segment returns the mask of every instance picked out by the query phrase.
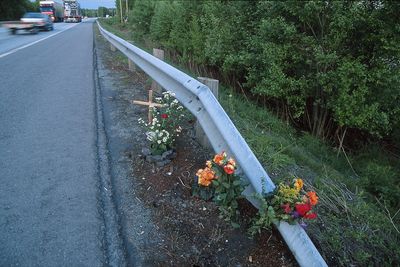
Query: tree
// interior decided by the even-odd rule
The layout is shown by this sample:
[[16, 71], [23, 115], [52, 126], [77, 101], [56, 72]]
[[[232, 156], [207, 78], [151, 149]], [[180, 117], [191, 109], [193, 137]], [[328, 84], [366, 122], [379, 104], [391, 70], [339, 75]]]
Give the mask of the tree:
[[93, 17], [97, 17], [98, 11], [97, 9], [81, 9], [82, 15], [82, 16]]
[[30, 11], [37, 11], [37, 6], [36, 6], [28, 0], [13, 0], [9, 1], [1, 1], [0, 4], [0, 20], [15, 20], [20, 18], [25, 12]]
[[390, 134], [395, 125], [399, 124], [400, 107], [397, 103], [400, 99], [400, 74], [399, 70], [400, 42], [400, 26], [398, 16], [393, 15], [400, 11], [398, 2], [380, 1], [348, 1], [266, 2], [260, 1], [258, 11], [265, 15], [259, 22], [257, 34], [252, 37], [248, 48], [249, 52], [248, 85], [254, 93], [264, 96], [276, 102], [276, 106], [281, 107], [285, 114], [293, 118], [303, 118], [312, 133], [318, 136], [325, 137], [332, 133], [334, 127], [344, 135], [347, 128], [356, 128], [379, 137]]
[[99, 7], [97, 13], [99, 18], [100, 17], [106, 17], [106, 15], [110, 15], [110, 14], [109, 10], [105, 7], [101, 7], [103, 6]]
[[391, 136], [400, 125], [400, 50], [400, 2], [379, 0], [341, 1], [229, 1], [225, 0], [203, 1], [175, 0], [165, 1], [143, 0], [130, 0], [129, 26], [137, 40], [149, 39], [168, 49], [181, 60], [216, 70], [223, 78], [240, 84], [249, 92], [260, 97], [282, 117], [297, 124], [303, 129], [308, 129], [312, 134], [325, 138], [344, 138], [348, 128], [378, 137]]

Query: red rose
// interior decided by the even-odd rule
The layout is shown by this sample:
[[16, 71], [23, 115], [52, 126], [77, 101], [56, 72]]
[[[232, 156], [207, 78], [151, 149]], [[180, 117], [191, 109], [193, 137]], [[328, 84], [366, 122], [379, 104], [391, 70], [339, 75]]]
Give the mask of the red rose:
[[296, 210], [302, 218], [303, 217], [307, 214], [307, 211], [308, 213], [311, 209], [311, 205], [308, 203], [304, 204], [296, 204], [295, 206]]
[[304, 218], [309, 219], [314, 219], [318, 216], [317, 215], [316, 213], [307, 213], [309, 214], [305, 214]]
[[224, 171], [228, 174], [233, 174], [235, 170], [234, 166], [230, 164], [226, 164], [228, 165], [225, 165], [223, 169], [224, 169]]
[[164, 119], [168, 118], [168, 114], [161, 114], [161, 118]]

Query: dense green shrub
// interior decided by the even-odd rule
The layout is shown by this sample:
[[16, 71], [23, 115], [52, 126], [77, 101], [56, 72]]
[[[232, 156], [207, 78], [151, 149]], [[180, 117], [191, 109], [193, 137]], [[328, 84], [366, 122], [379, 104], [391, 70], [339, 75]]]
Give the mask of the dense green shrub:
[[391, 135], [396, 126], [400, 125], [400, 89], [399, 57], [400, 53], [400, 19], [397, 15], [400, 11], [400, 3], [391, 1], [294, 1], [285, 2], [275, 1], [158, 1], [146, 0], [131, 2], [130, 23], [136, 38], [148, 38], [175, 53], [181, 61], [214, 68], [227, 79], [236, 85], [239, 81], [247, 90], [268, 100], [282, 116], [300, 122], [315, 135], [324, 137], [331, 136], [334, 131], [344, 136], [348, 127], [359, 129], [379, 137]]
[[141, 40], [149, 34], [151, 22], [154, 14], [155, 5], [154, 1], [148, 0], [136, 0], [130, 5], [129, 18], [128, 22], [130, 26], [135, 38]]

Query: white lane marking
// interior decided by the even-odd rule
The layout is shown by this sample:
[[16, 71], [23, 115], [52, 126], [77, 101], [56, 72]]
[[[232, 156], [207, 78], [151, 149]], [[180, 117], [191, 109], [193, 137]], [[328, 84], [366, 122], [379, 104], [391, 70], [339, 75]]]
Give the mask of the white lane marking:
[[72, 28], [79, 25], [80, 24], [76, 24], [68, 28], [62, 30], [51, 35], [45, 37], [41, 39], [37, 40], [33, 42], [22, 46], [14, 49], [10, 51], [0, 55], [0, 58], [2, 58], [9, 55], [14, 53], [20, 50], [24, 49], [33, 45], [40, 42], [52, 37], [63, 32]]

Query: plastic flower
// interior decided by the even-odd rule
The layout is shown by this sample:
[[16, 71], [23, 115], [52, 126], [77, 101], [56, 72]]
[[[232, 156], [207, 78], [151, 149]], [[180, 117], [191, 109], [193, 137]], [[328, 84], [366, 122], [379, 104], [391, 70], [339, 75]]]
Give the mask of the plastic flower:
[[319, 199], [315, 192], [313, 191], [309, 191], [311, 192], [307, 192], [307, 195], [309, 199], [311, 205], [313, 206], [317, 204], [318, 203], [318, 199]]
[[302, 218], [303, 217], [311, 210], [311, 205], [307, 203], [303, 204], [303, 203], [301, 204], [296, 204], [295, 207], [296, 210]]
[[233, 174], [235, 170], [235, 167], [233, 165], [229, 164], [228, 164], [224, 166], [224, 171], [228, 174]]
[[220, 165], [220, 166], [224, 164], [224, 161], [226, 157], [226, 153], [225, 152], [221, 152], [223, 153], [217, 154], [215, 155], [213, 160], [216, 164]]
[[198, 184], [202, 185], [203, 186], [209, 186], [211, 183], [215, 178], [215, 172], [211, 170], [211, 169], [207, 167], [208, 168], [203, 169], [199, 169], [197, 173], [196, 174], [198, 178]]
[[236, 167], [236, 163], [234, 159], [230, 158], [229, 157], [228, 164], [229, 164], [233, 166], [234, 167]]
[[296, 188], [293, 188], [289, 186], [282, 183], [279, 184], [278, 195], [279, 195], [284, 198], [293, 200], [298, 198], [299, 192]]
[[314, 219], [318, 216], [317, 215], [315, 212], [311, 212], [312, 207], [310, 203], [307, 203], [303, 204], [296, 204], [296, 207], [295, 205], [296, 210], [299, 214], [300, 216], [305, 218], [308, 219]]
[[302, 179], [298, 178], [299, 179], [294, 179], [294, 185], [297, 191], [300, 191], [303, 187], [304, 183]]
[[310, 219], [315, 219], [317, 216], [317, 214], [315, 213], [309, 213], [305, 214], [304, 218], [308, 219], [312, 220]]
[[209, 168], [213, 167], [212, 166], [212, 162], [209, 160], [206, 161], [206, 166]]

